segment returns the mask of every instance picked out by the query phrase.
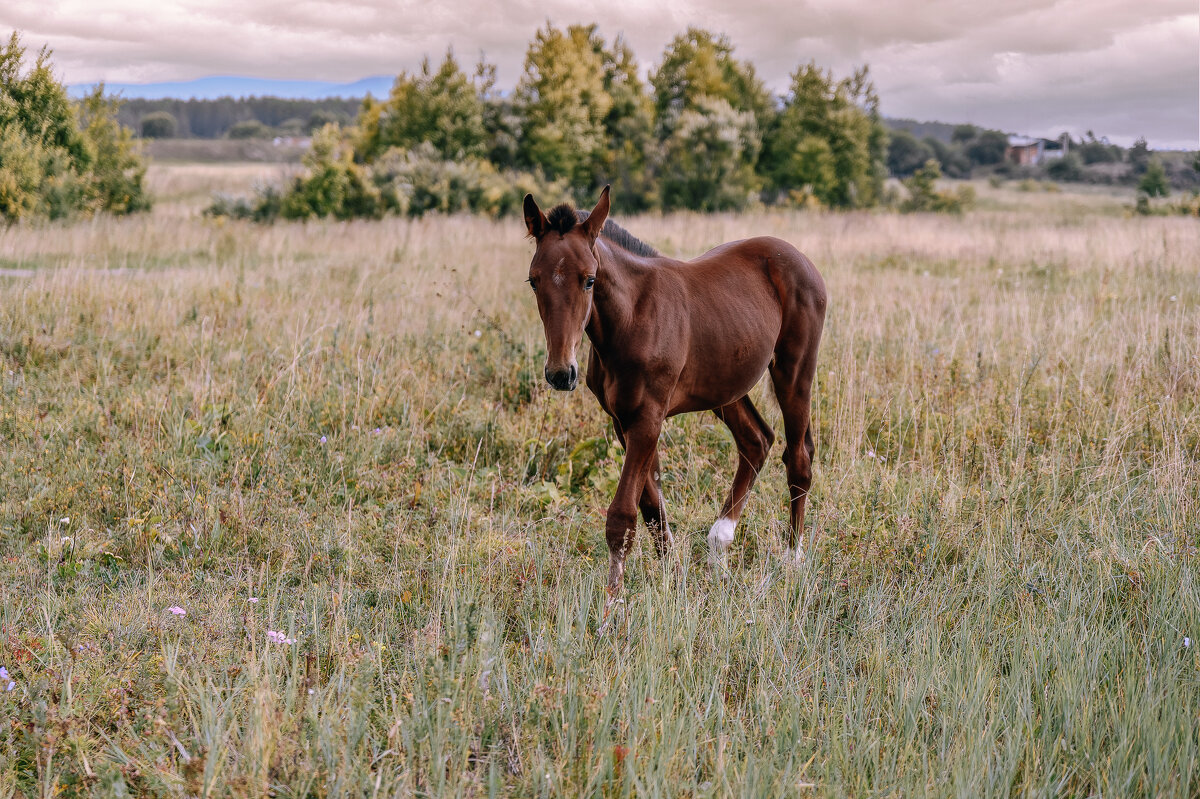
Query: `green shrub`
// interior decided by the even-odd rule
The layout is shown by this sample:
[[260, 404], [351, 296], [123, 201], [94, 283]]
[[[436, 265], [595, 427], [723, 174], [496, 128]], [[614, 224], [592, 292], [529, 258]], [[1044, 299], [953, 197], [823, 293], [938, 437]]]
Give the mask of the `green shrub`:
[[366, 167], [353, 162], [351, 149], [342, 142], [340, 132], [336, 125], [327, 125], [314, 135], [311, 150], [303, 157], [308, 173], [297, 178], [282, 197], [280, 213], [286, 219], [300, 219], [332, 217], [339, 219], [349, 219], [357, 217], [380, 218], [385, 210], [385, 205], [379, 190], [371, 181]]
[[1155, 157], [1150, 159], [1149, 163], [1138, 184], [1139, 191], [1150, 197], [1167, 197], [1170, 192], [1170, 187], [1163, 164], [1159, 158]]
[[456, 161], [442, 159], [432, 145], [425, 143], [408, 150], [392, 147], [370, 166], [354, 163], [350, 146], [336, 125], [328, 125], [314, 137], [312, 149], [305, 157], [307, 171], [282, 191], [272, 187], [260, 188], [253, 199], [217, 195], [204, 214], [269, 223], [280, 216], [288, 219], [378, 217], [388, 213], [419, 217], [427, 213], [479, 213], [491, 216], [519, 214], [524, 194], [533, 193], [551, 203], [571, 198], [567, 180], [549, 181], [537, 174], [509, 170], [499, 171], [487, 160], [471, 158]]
[[117, 123], [117, 100], [103, 96], [103, 86], [99, 86], [82, 100], [79, 107], [83, 131], [91, 156], [92, 172], [96, 201], [100, 209], [119, 214], [150, 209], [150, 201], [142, 186], [146, 167], [134, 145], [131, 131]]
[[71, 103], [64, 86], [53, 76], [47, 49], [42, 49], [32, 67], [26, 68], [19, 36], [14, 32], [6, 46], [0, 46], [0, 216], [10, 222], [33, 215], [54, 218], [103, 211], [119, 214], [148, 209], [151, 202], [143, 187], [145, 166], [128, 130], [117, 123], [115, 101], [104, 96], [102, 85], [78, 103]]
[[9, 222], [35, 213], [41, 200], [39, 189], [44, 173], [42, 166], [44, 156], [40, 143], [30, 140], [18, 126], [11, 124], [0, 124], [0, 215]]
[[226, 217], [263, 223], [275, 221], [280, 216], [282, 205], [282, 193], [275, 186], [265, 186], [257, 190], [253, 199], [233, 196], [221, 193], [215, 195], [212, 203], [203, 212], [205, 216]]
[[140, 119], [141, 134], [143, 138], [154, 139], [175, 137], [177, 133], [177, 121], [171, 113], [164, 111], [157, 111], [145, 115]]
[[253, 120], [243, 120], [232, 125], [227, 131], [226, 136], [231, 139], [271, 138], [272, 134], [272, 129], [260, 121], [251, 119]]
[[385, 153], [372, 167], [375, 183], [380, 189], [390, 210], [412, 216], [421, 216], [428, 212], [445, 213], [471, 212], [485, 214], [493, 217], [518, 213], [525, 193], [534, 193], [541, 197], [566, 199], [570, 195], [566, 180], [551, 182], [529, 173], [497, 170], [490, 162], [482, 159], [443, 160], [431, 144], [423, 143], [409, 150], [394, 148]]
[[972, 186], [964, 185], [954, 192], [937, 190], [936, 182], [941, 176], [940, 166], [936, 160], [931, 159], [926, 162], [925, 166], [915, 172], [912, 177], [903, 181], [904, 186], [909, 190], [910, 197], [901, 203], [900, 210], [904, 212], [923, 212], [960, 213], [973, 207], [976, 199], [976, 192]]
[[1073, 153], [1069, 153], [1051, 162], [1046, 169], [1047, 174], [1055, 180], [1068, 181], [1080, 181], [1083, 176], [1083, 166], [1079, 157]]

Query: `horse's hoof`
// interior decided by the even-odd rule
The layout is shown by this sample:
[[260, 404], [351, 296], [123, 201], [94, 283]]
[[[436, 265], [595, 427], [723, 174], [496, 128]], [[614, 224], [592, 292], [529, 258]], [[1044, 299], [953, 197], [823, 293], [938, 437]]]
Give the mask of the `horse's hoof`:
[[783, 560], [785, 565], [794, 568], [799, 568], [804, 566], [806, 559], [806, 554], [801, 541], [794, 549], [786, 549], [784, 555]]
[[733, 542], [736, 523], [732, 520], [721, 517], [711, 527], [707, 537], [709, 548], [708, 561], [711, 567], [717, 570], [725, 570], [725, 554]]

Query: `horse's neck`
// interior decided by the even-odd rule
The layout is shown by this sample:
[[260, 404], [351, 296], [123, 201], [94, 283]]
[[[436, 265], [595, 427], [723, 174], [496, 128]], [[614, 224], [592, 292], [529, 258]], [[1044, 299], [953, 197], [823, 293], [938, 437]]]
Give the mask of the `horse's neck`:
[[595, 348], [603, 355], [620, 331], [629, 329], [633, 320], [635, 306], [653, 267], [640, 258], [629, 253], [621, 248], [599, 239], [596, 245], [600, 266], [593, 297], [592, 313], [586, 331]]
[[648, 289], [648, 283], [653, 280], [656, 265], [600, 238], [596, 243], [596, 253], [600, 258], [600, 267], [592, 300], [592, 313], [586, 331], [592, 345], [601, 356], [627, 332], [635, 329], [634, 313], [638, 300]]

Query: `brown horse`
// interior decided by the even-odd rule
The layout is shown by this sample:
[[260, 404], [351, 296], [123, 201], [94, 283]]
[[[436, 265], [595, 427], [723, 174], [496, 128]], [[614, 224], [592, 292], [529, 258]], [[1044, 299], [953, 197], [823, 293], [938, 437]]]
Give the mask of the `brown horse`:
[[657, 443], [665, 418], [684, 412], [711, 410], [730, 428], [740, 458], [733, 483], [720, 515], [709, 532], [710, 558], [719, 563], [731, 542], [750, 489], [766, 459], [775, 436], [747, 395], [768, 370], [785, 421], [786, 445], [783, 455], [790, 491], [789, 559], [802, 560], [805, 501], [811, 485], [814, 447], [810, 415], [811, 389], [827, 301], [823, 279], [809, 259], [781, 239], [762, 237], [724, 244], [687, 263], [662, 256], [608, 220], [609, 192], [607, 185], [590, 215], [563, 204], [544, 215], [531, 195], [524, 198], [524, 215], [529, 235], [537, 242], [527, 278], [534, 291], [547, 342], [546, 380], [557, 390], [574, 390], [579, 379], [575, 353], [585, 332], [592, 343], [586, 383], [612, 421], [627, 452], [616, 492], [607, 514], [606, 537], [610, 552], [609, 595], [620, 590], [626, 557], [634, 537], [639, 507], [661, 556], [673, 542], [662, 501]]

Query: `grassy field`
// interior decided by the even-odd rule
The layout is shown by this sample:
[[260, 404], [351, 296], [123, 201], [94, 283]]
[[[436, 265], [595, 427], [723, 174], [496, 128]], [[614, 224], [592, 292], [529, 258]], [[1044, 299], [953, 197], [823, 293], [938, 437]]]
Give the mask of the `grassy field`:
[[[725, 240], [768, 233], [793, 241], [822, 268], [831, 296], [814, 407], [818, 453], [809, 519], [817, 539], [802, 570], [780, 564], [787, 495], [778, 445], [753, 494], [724, 574], [705, 566], [705, 537], [734, 472], [730, 436], [711, 414], [669, 421], [662, 446], [668, 510], [687, 569], [675, 574], [639, 536], [614, 624], [599, 633], [607, 555], [601, 528], [621, 455], [591, 395], [553, 393], [542, 381], [541, 328], [524, 278], [532, 248], [519, 221], [462, 218], [260, 227], [206, 220], [195, 214], [213, 188], [245, 189], [279, 166], [176, 166], [151, 171], [161, 202], [152, 216], [0, 230], [0, 654], [13, 688], [0, 681], [0, 798], [46, 796], [1200, 796], [1200, 644], [1200, 528], [1200, 228], [1193, 219], [1129, 217], [1122, 197], [980, 187], [980, 209], [963, 216], [789, 213], [620, 219], [666, 253], [689, 257]], [[757, 404], [776, 426], [779, 412], [760, 384]]]

